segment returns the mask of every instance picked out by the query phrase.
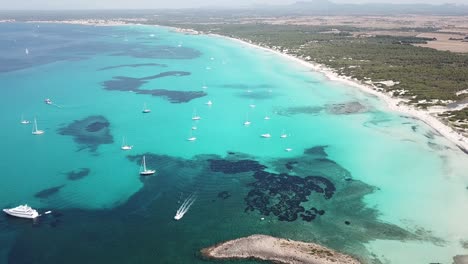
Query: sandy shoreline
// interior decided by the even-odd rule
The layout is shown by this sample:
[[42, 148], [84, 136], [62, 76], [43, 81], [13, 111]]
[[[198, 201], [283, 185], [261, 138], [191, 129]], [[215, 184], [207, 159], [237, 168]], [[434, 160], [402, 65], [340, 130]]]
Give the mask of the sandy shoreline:
[[[417, 109], [412, 106], [403, 103], [404, 99], [392, 97], [391, 95], [378, 91], [372, 86], [346, 76], [338, 75], [334, 70], [323, 65], [304, 60], [295, 56], [272, 49], [258, 45], [252, 43], [241, 39], [215, 34], [207, 34], [202, 32], [198, 32], [194, 30], [167, 26], [153, 25], [157, 27], [168, 28], [180, 33], [193, 34], [202, 34], [231, 40], [250, 47], [267, 51], [300, 64], [314, 71], [322, 74], [331, 81], [336, 81], [359, 89], [364, 92], [378, 97], [385, 102], [390, 110], [409, 116], [414, 117], [424, 122], [457, 146], [464, 152], [468, 154], [468, 139], [459, 133], [426, 110]], [[134, 25], [139, 25], [140, 20], [126, 21], [117, 20], [94, 19], [88, 20], [84, 19], [82, 20], [46, 21], [30, 21], [30, 23], [54, 23], [73, 24], [99, 26], [111, 26]]]
[[360, 262], [352, 257], [314, 243], [309, 243], [273, 237], [265, 235], [253, 235], [224, 242], [211, 247], [205, 248], [200, 251], [205, 258], [214, 259], [254, 259], [268, 261], [273, 261], [274, 263], [293, 264], [307, 263], [312, 264], [359, 264]]

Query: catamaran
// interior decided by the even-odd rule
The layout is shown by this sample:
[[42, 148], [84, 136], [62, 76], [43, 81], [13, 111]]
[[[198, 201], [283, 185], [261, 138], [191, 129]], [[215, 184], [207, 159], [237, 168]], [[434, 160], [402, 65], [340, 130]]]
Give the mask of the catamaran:
[[147, 108], [146, 103], [144, 103], [144, 107], [143, 108], [142, 113], [150, 113], [151, 111], [151, 109]]
[[42, 130], [38, 130], [37, 123], [37, 121], [35, 117], [34, 119], [34, 124], [32, 132], [33, 135], [40, 135], [44, 133], [44, 131]]
[[33, 209], [26, 204], [25, 205], [21, 205], [17, 207], [8, 209], [3, 209], [3, 213], [4, 212], [9, 215], [22, 218], [26, 218], [33, 219], [39, 216], [39, 213], [34, 209]]
[[123, 137], [121, 149], [124, 150], [131, 150], [133, 147], [133, 145], [128, 145], [126, 142], [125, 137]]
[[155, 174], [156, 171], [154, 170], [147, 169], [146, 164], [145, 156], [143, 156], [142, 163], [140, 167], [140, 172], [139, 172], [141, 176], [147, 176]]
[[22, 114], [20, 123], [23, 124], [30, 124], [30, 121], [23, 118], [23, 116]]

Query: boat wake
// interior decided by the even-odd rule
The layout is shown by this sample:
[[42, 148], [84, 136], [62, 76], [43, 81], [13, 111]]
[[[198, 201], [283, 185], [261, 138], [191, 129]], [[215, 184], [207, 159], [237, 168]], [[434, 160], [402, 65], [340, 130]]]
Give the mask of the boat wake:
[[185, 200], [176, 212], [176, 214], [174, 218], [176, 220], [180, 220], [187, 212], [193, 204], [197, 198], [197, 194], [195, 193], [193, 193], [187, 198]]

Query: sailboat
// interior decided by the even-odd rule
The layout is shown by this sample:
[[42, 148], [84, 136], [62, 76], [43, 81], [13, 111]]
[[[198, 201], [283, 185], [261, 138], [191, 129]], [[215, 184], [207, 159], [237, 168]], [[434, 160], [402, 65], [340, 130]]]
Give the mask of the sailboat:
[[142, 111], [142, 113], [150, 113], [151, 111], [151, 109], [147, 108], [146, 103], [144, 103], [144, 107]]
[[121, 149], [124, 150], [131, 150], [133, 147], [133, 145], [130, 145], [126, 144], [125, 137], [123, 137]]
[[139, 172], [141, 176], [147, 176], [152, 175], [156, 172], [155, 170], [151, 170], [146, 168], [146, 163], [145, 156], [143, 156], [142, 163], [140, 168], [140, 172]]
[[251, 121], [249, 121], [248, 112], [246, 116], [246, 120], [243, 124], [245, 125], [243, 126], [249, 126], [251, 123]]
[[23, 118], [23, 116], [22, 114], [20, 123], [23, 124], [30, 124], [30, 121]]
[[195, 141], [197, 138], [196, 137], [192, 135], [192, 132], [193, 128], [190, 132], [190, 137], [186, 140], [191, 141]]
[[196, 110], [195, 109], [192, 117], [192, 120], [199, 120], [202, 118], [196, 114]]
[[37, 125], [37, 121], [35, 117], [34, 119], [34, 124], [32, 132], [33, 135], [40, 135], [44, 133], [44, 131], [42, 130], [38, 130]]
[[283, 128], [282, 135], [281, 133], [280, 138], [287, 138], [288, 136], [285, 132]]

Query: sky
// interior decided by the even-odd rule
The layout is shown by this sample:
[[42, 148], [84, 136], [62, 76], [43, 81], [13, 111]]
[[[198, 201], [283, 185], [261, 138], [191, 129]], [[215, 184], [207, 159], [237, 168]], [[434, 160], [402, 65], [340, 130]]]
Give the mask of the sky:
[[[23, 9], [35, 10], [36, 9], [109, 9], [126, 9], [149, 8], [153, 9], [164, 8], [182, 8], [205, 7], [233, 7], [246, 6], [260, 4], [289, 4], [297, 1], [295, 0], [208, 0], [173, 0], [169, 1], [165, 0], [15, 0], [0, 0], [0, 10]], [[441, 4], [445, 3], [464, 4], [468, 4], [468, 0], [331, 0], [337, 3], [366, 3], [370, 2], [381, 3], [400, 3], [404, 4], [415, 3], [422, 3]]]

